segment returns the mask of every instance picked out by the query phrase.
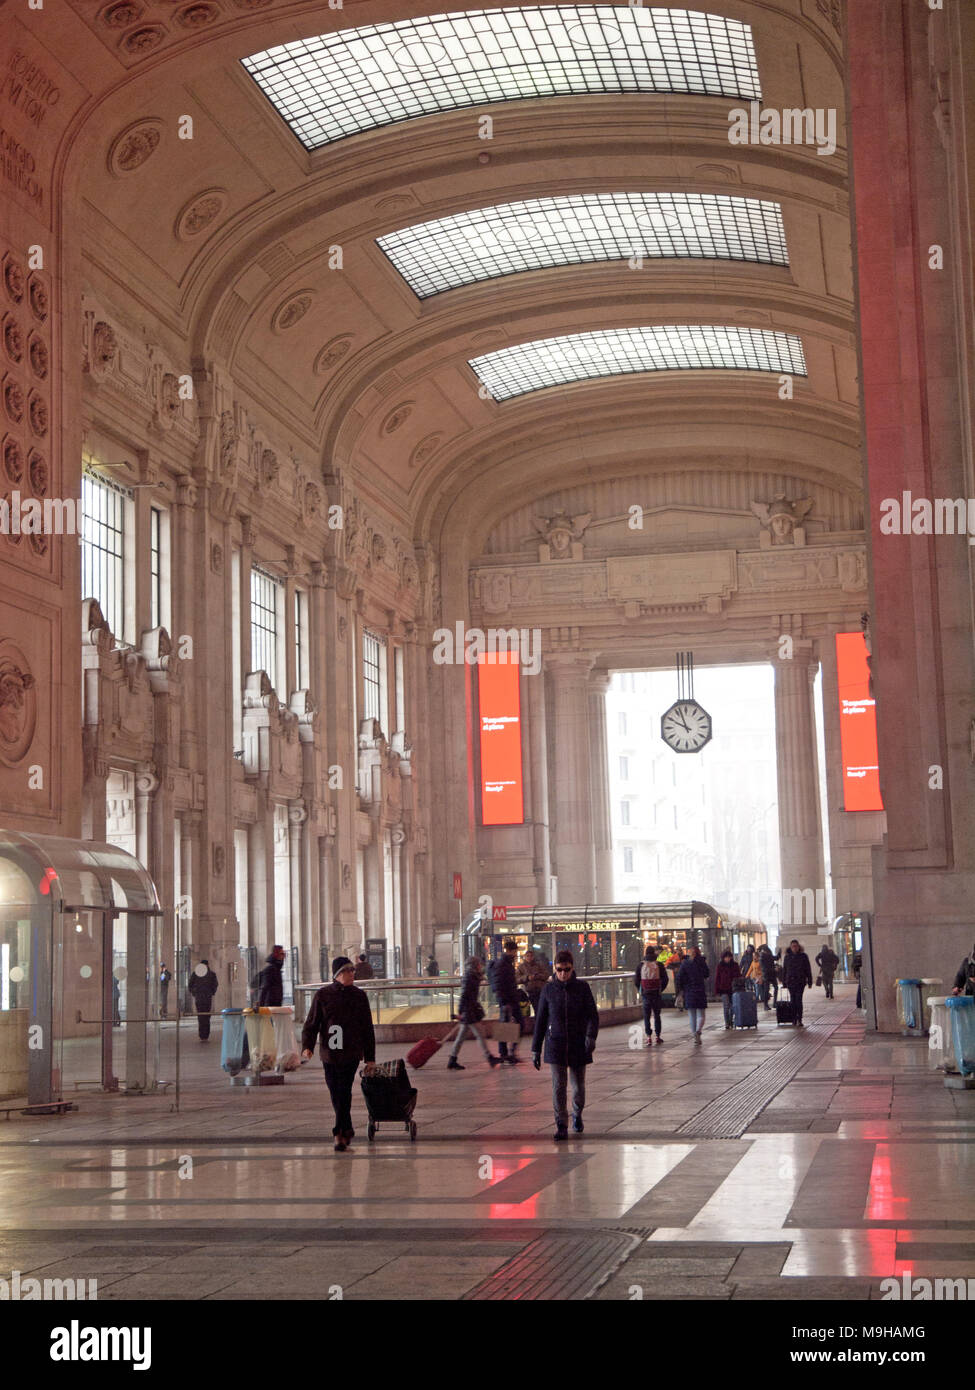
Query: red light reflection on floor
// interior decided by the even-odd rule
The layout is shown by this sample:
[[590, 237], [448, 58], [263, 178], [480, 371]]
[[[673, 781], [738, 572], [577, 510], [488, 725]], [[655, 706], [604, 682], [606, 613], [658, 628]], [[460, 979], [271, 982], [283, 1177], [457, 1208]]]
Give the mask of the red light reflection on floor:
[[875, 1153], [872, 1168], [865, 1215], [867, 1220], [889, 1220], [901, 1217], [906, 1213], [910, 1199], [909, 1193], [905, 1192], [900, 1194], [895, 1192], [891, 1166], [890, 1151], [886, 1146], [878, 1144]]
[[[489, 1220], [533, 1219], [537, 1213], [537, 1202], [538, 1194], [534, 1194], [520, 1203], [495, 1203], [488, 1208]], [[489, 1188], [495, 1187], [506, 1178], [531, 1166], [535, 1159], [534, 1155], [518, 1158], [508, 1155], [495, 1159], [493, 1165], [493, 1176], [489, 1184]]]

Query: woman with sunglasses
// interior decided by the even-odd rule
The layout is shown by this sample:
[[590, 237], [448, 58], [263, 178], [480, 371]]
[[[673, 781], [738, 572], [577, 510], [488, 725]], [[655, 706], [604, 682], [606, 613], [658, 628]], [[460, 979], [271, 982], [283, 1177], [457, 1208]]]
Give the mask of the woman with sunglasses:
[[568, 1139], [567, 1084], [571, 1075], [573, 1131], [580, 1135], [583, 1131], [582, 1114], [585, 1102], [585, 1069], [591, 1062], [599, 1027], [598, 1010], [589, 984], [575, 977], [573, 955], [566, 949], [556, 954], [553, 980], [546, 984], [539, 999], [532, 1045], [532, 1060], [536, 1070], [540, 1070], [542, 1047], [544, 1042], [544, 1060], [551, 1068], [553, 1104], [556, 1128], [553, 1140], [560, 1142]]

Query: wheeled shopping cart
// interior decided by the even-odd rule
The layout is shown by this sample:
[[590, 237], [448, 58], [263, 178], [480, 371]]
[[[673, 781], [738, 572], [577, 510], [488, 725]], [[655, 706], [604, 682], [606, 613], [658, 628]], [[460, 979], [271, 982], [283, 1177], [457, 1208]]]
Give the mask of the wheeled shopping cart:
[[404, 1058], [389, 1062], [373, 1064], [372, 1071], [367, 1074], [365, 1068], [360, 1074], [361, 1086], [368, 1113], [368, 1141], [373, 1141], [380, 1123], [394, 1123], [401, 1122], [409, 1133], [411, 1142], [415, 1141], [418, 1127], [412, 1118], [416, 1104], [418, 1092], [410, 1083]]

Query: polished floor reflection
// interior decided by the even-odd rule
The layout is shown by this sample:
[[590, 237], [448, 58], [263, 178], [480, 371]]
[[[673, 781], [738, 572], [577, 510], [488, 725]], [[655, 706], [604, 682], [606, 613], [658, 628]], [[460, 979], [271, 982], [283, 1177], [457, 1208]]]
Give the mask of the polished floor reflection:
[[[547, 1078], [528, 1066], [488, 1071], [472, 1045], [465, 1049], [467, 1071], [447, 1073], [443, 1051], [417, 1076], [419, 1137], [414, 1145], [393, 1125], [368, 1144], [360, 1098], [355, 1101], [356, 1141], [345, 1156], [332, 1153], [320, 1067], [308, 1065], [278, 1089], [229, 1089], [213, 1044], [190, 1055], [178, 1113], [170, 1097], [82, 1097], [80, 1111], [66, 1117], [0, 1122], [0, 1278], [15, 1269], [52, 1278], [98, 1279], [98, 1299], [371, 1298], [454, 1299], [477, 1289], [546, 1232], [627, 1230], [636, 1236], [631, 1252], [587, 1291], [589, 1298], [699, 1298], [877, 1298], [881, 1279], [907, 1271], [924, 1277], [975, 1278], [975, 1094], [946, 1090], [928, 1067], [924, 1040], [864, 1037], [851, 997], [814, 1000], [804, 1035], [763, 1022], [757, 1034], [726, 1033], [713, 1009], [702, 1049], [692, 1048], [683, 1020], [668, 1018], [664, 1048], [630, 1049], [627, 1028], [604, 1031], [591, 1072], [585, 1134], [557, 1147], [552, 1144]], [[739, 1134], [734, 1120], [776, 1056], [795, 1063]], [[727, 1102], [729, 1134], [703, 1138], [679, 1132], [714, 1101]]]

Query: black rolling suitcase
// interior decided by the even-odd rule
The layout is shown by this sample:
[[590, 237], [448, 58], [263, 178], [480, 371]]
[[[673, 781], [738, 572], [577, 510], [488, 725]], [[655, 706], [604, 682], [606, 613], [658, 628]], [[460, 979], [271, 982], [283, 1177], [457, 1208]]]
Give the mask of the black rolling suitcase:
[[380, 1122], [403, 1123], [410, 1136], [411, 1142], [416, 1139], [417, 1127], [412, 1118], [416, 1103], [418, 1092], [410, 1083], [404, 1058], [389, 1062], [376, 1064], [371, 1075], [360, 1073], [361, 1086], [368, 1113], [368, 1140], [373, 1140]]
[[795, 1012], [795, 1005], [791, 998], [781, 998], [784, 987], [782, 987], [776, 1003], [776, 1022], [777, 1026], [785, 1024], [794, 1026], [796, 1022]]

